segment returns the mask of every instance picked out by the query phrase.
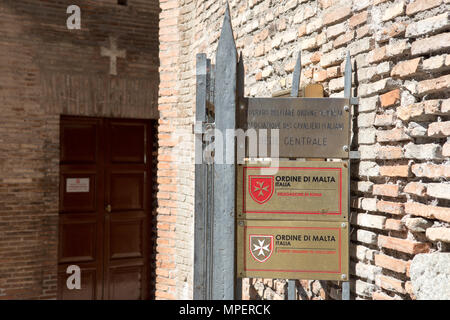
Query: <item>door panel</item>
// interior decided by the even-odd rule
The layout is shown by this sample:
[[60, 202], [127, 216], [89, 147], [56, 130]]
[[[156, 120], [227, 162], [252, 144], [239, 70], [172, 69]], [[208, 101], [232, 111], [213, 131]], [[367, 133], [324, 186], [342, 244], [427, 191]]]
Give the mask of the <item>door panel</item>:
[[[61, 117], [60, 206], [59, 241], [59, 266], [58, 299], [149, 299], [149, 265], [151, 242], [150, 209], [151, 187], [149, 178], [152, 174], [151, 147], [150, 142], [153, 136], [151, 121], [69, 117]], [[81, 269], [82, 290], [68, 290], [65, 282], [68, 276], [65, 271], [70, 264], [78, 265]]]
[[142, 278], [141, 278], [144, 271], [141, 266], [132, 266], [130, 267], [122, 267], [110, 268], [110, 282], [109, 299], [114, 300], [133, 300], [146, 299], [142, 297], [142, 287], [141, 289]]
[[148, 163], [151, 153], [149, 143], [151, 135], [151, 127], [146, 123], [131, 120], [118, 122], [112, 119], [105, 127], [107, 140], [109, 139], [105, 156], [105, 179], [108, 187], [105, 194], [106, 200], [111, 209], [106, 214], [106, 243], [105, 268], [107, 287], [107, 296], [111, 299], [134, 299], [138, 296], [142, 299], [148, 299], [149, 244], [150, 240], [148, 196], [150, 192], [149, 183], [147, 178], [150, 174], [151, 168]]
[[110, 223], [110, 246], [109, 257], [110, 259], [133, 258], [143, 258], [144, 256], [143, 248], [145, 239], [144, 238], [144, 229], [145, 219], [141, 218], [142, 219], [137, 218], [132, 220], [112, 218], [113, 219]]
[[59, 252], [59, 259], [60, 263], [95, 262], [97, 257], [97, 236], [98, 225], [96, 219], [85, 219], [81, 220], [80, 217], [65, 217], [64, 221], [62, 221], [60, 225]]
[[98, 154], [98, 139], [100, 138], [99, 131], [101, 130], [99, 121], [92, 119], [83, 119], [79, 118], [77, 119], [73, 118], [73, 120], [66, 121], [61, 127], [60, 134], [61, 145], [60, 158], [61, 163], [96, 163]]
[[110, 126], [110, 135], [112, 143], [111, 147], [110, 160], [113, 163], [139, 163], [141, 164], [145, 163], [146, 147], [146, 130], [148, 130], [146, 123], [132, 122], [122, 123], [114, 121]]
[[146, 183], [145, 178], [145, 171], [141, 172], [130, 172], [122, 171], [117, 168], [111, 168], [112, 172], [109, 172], [110, 186], [109, 194], [111, 207], [114, 212], [125, 210], [144, 210], [144, 187]]
[[68, 300], [95, 300], [97, 297], [97, 288], [96, 284], [97, 280], [96, 269], [94, 268], [81, 268], [81, 290], [71, 290], [67, 289], [66, 283], [66, 279], [67, 275], [63, 272], [60, 272], [58, 276], [58, 282], [59, 294], [59, 299]]

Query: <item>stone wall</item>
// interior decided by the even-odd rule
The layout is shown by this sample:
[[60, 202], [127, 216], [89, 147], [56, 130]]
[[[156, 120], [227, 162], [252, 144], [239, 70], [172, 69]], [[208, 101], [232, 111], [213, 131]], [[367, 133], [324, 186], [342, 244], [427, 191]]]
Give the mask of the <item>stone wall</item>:
[[[450, 239], [450, 154], [450, 63], [449, 0], [388, 1], [384, 0], [250, 0], [246, 1], [230, 0], [230, 6], [236, 43], [245, 60], [246, 78], [245, 94], [249, 96], [269, 97], [276, 91], [290, 89], [296, 54], [301, 49], [303, 66], [301, 86], [311, 83], [323, 83], [326, 94], [333, 97], [343, 96], [345, 54], [350, 51], [355, 71], [353, 81], [360, 104], [354, 111], [354, 130], [352, 150], [360, 150], [361, 159], [352, 162], [351, 245], [351, 283], [352, 299], [415, 299], [409, 271], [411, 261], [417, 253], [448, 252]], [[192, 296], [194, 164], [192, 130], [195, 108], [195, 55], [204, 51], [213, 62], [225, 7], [225, 1], [207, 0], [162, 0], [161, 4], [160, 31], [161, 79], [159, 97], [160, 124], [159, 205], [159, 221], [168, 231], [175, 230], [177, 234], [159, 232], [158, 247], [160, 251], [159, 277], [157, 281], [157, 298], [188, 298]], [[245, 297], [255, 299], [285, 299], [286, 285], [284, 280], [245, 279]], [[335, 299], [340, 297], [338, 282], [300, 281], [298, 293], [301, 299]]]
[[[61, 114], [108, 117], [157, 118], [158, 60], [158, 21], [159, 7], [157, 1], [139, 0], [128, 1], [128, 6], [120, 6], [116, 0], [50, 0], [46, 1], [2, 0], [0, 6], [0, 136], [0, 299], [42, 299], [55, 298], [57, 286], [56, 280], [57, 270], [59, 172], [59, 120]], [[110, 47], [109, 36], [116, 38], [118, 48], [126, 50], [126, 58], [117, 58], [117, 76], [110, 75], [110, 58], [101, 55], [101, 47]], [[81, 8], [81, 30], [69, 30], [66, 25], [67, 7], [75, 3]]]

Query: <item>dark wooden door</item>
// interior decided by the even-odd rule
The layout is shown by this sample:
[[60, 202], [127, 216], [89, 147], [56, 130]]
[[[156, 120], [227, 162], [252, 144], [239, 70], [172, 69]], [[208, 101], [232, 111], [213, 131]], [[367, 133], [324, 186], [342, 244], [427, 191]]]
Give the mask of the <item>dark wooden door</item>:
[[[60, 129], [60, 190], [58, 292], [58, 299], [148, 299], [150, 290], [150, 260], [152, 247], [151, 238], [152, 174], [153, 174], [151, 149], [153, 142], [152, 121], [72, 117], [62, 117]], [[69, 265], [78, 265], [81, 270], [81, 289], [68, 290], [66, 282], [69, 275], [65, 271]]]

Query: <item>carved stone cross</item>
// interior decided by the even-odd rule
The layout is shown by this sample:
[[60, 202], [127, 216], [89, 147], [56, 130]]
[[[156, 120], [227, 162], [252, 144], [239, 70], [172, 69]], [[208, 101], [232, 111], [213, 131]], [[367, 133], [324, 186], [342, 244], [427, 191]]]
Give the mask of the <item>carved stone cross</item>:
[[106, 56], [110, 58], [110, 75], [117, 75], [117, 58], [125, 58], [126, 56], [126, 50], [123, 49], [119, 50], [117, 46], [117, 38], [110, 36], [109, 39], [110, 44], [110, 48], [101, 47], [101, 54], [102, 56]]

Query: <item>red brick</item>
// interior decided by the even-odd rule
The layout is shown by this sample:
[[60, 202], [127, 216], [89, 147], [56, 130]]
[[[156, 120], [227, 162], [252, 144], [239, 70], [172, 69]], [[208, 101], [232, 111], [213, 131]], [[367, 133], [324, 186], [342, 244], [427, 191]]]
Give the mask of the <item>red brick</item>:
[[326, 70], [327, 72], [327, 78], [329, 79], [338, 77], [342, 76], [342, 74], [339, 66], [333, 66], [335, 67], [331, 67]]
[[170, 199], [170, 193], [162, 192], [158, 192], [157, 195], [157, 199]]
[[416, 296], [415, 298], [414, 293], [412, 283], [411, 281], [406, 281], [404, 286], [405, 288], [405, 290], [410, 296], [413, 300], [416, 300]]
[[386, 130], [378, 130], [376, 134], [378, 143], [379, 142], [390, 142], [405, 141], [409, 141], [413, 139], [406, 133], [404, 128], [394, 128], [396, 129]]
[[442, 150], [442, 155], [445, 157], [450, 157], [450, 141], [448, 141], [443, 145]]
[[378, 245], [381, 247], [398, 251], [410, 254], [426, 253], [429, 252], [430, 244], [418, 242], [406, 239], [400, 239], [382, 235], [378, 235]]
[[407, 293], [406, 292], [404, 288], [404, 282], [395, 278], [386, 276], [384, 275], [380, 275], [378, 279], [381, 287], [387, 290], [397, 292], [403, 294]]
[[157, 276], [156, 279], [156, 283], [159, 284], [165, 284], [169, 286], [175, 287], [176, 285], [176, 279], [172, 279], [165, 277]]
[[395, 165], [391, 166], [380, 166], [380, 175], [384, 176], [397, 177], [408, 177], [409, 175], [409, 165]]
[[330, 7], [337, 2], [334, 0], [320, 0], [318, 1], [320, 6], [322, 7], [320, 8], [326, 9]]
[[278, 31], [282, 31], [286, 30], [287, 26], [286, 21], [286, 19], [282, 18], [277, 25], [277, 29]]
[[349, 25], [352, 29], [353, 28], [366, 22], [368, 17], [368, 12], [366, 11], [364, 11], [362, 12], [352, 16], [349, 20]]
[[399, 298], [397, 297], [392, 297], [386, 294], [387, 293], [379, 292], [373, 292], [372, 297], [373, 300], [399, 300]]
[[375, 121], [374, 125], [377, 126], [393, 126], [395, 123], [395, 119], [394, 115], [390, 114], [377, 114], [375, 118]]
[[373, 185], [373, 194], [376, 195], [394, 197], [398, 197], [399, 193], [399, 186], [394, 184], [375, 184], [377, 185]]
[[337, 48], [346, 44], [350, 43], [354, 38], [354, 31], [349, 31], [345, 33], [336, 38], [333, 42], [333, 47], [336, 48]]
[[445, 243], [450, 243], [450, 228], [446, 227], [432, 227], [434, 228], [430, 228], [426, 229], [426, 237], [432, 241], [441, 241]]
[[178, 4], [176, 0], [162, 0], [164, 1], [160, 1], [160, 8], [164, 11], [166, 11], [170, 9], [174, 9], [178, 7]]
[[395, 1], [395, 2], [383, 11], [382, 21], [388, 21], [397, 17], [404, 14], [405, 7], [405, 3], [402, 1]]
[[324, 15], [323, 20], [323, 25], [328, 25], [332, 24], [337, 23], [349, 17], [352, 13], [351, 6], [346, 6], [348, 7], [344, 7], [334, 8], [330, 10]]
[[356, 38], [359, 39], [369, 35], [371, 29], [369, 25], [364, 25], [356, 30]]
[[303, 76], [309, 79], [313, 77], [313, 69], [310, 69], [302, 71], [302, 76]]
[[398, 146], [383, 146], [379, 148], [378, 147], [377, 156], [380, 159], [399, 159], [403, 158], [404, 154], [403, 152], [403, 148]]
[[159, 176], [157, 179], [157, 183], [160, 184], [170, 184], [174, 182], [173, 179]]
[[405, 205], [405, 213], [423, 217], [430, 219], [436, 219], [441, 220], [446, 222], [450, 222], [450, 208], [427, 205], [416, 202], [406, 202]]
[[[450, 74], [446, 75], [444, 75], [440, 77], [427, 80], [424, 80], [418, 83], [417, 88], [418, 93], [423, 95], [426, 94], [436, 93], [437, 92], [447, 90], [450, 88]], [[449, 34], [449, 40], [450, 38], [450, 32]]]
[[382, 200], [377, 201], [377, 210], [381, 212], [391, 213], [392, 214], [399, 215], [403, 215], [404, 213], [404, 207], [403, 203], [394, 202]]
[[406, 274], [407, 277], [410, 278], [410, 269], [412, 261], [413, 260], [410, 260], [407, 265]]
[[175, 300], [176, 298], [176, 297], [174, 293], [170, 293], [159, 290], [156, 290], [155, 296], [156, 300]]
[[417, 0], [407, 5], [406, 10], [406, 14], [409, 15], [413, 15], [419, 12], [423, 11], [439, 6], [442, 2], [442, 0]]
[[[176, 253], [176, 249], [174, 248], [168, 247], [164, 247], [158, 246], [157, 248], [157, 252], [161, 254], [174, 254]], [[158, 269], [161, 270], [165, 270], [163, 269]]]
[[403, 191], [406, 193], [414, 194], [420, 196], [425, 196], [426, 192], [426, 184], [424, 184], [420, 182], [410, 182], [405, 186]]
[[369, 63], [375, 63], [380, 62], [386, 59], [387, 59], [387, 50], [386, 46], [384, 46], [382, 47], [376, 48], [371, 51], [373, 52], [370, 52], [367, 58]]
[[378, 254], [376, 255], [375, 256], [375, 263], [376, 265], [381, 267], [387, 269], [400, 273], [406, 273], [408, 262], [406, 261], [394, 258], [387, 255], [382, 254]]
[[314, 81], [318, 82], [322, 82], [326, 80], [327, 78], [327, 71], [325, 70], [320, 70], [315, 72], [314, 73]]
[[400, 62], [392, 69], [391, 74], [392, 77], [396, 77], [403, 78], [412, 76], [416, 74], [417, 74], [418, 70], [419, 70], [419, 66], [422, 60], [422, 58], [416, 58], [414, 59]]
[[311, 59], [311, 62], [315, 64], [320, 62], [321, 56], [321, 55], [320, 51], [315, 51], [317, 52], [314, 52], [310, 59]]
[[267, 28], [258, 33], [254, 38], [254, 42], [257, 43], [258, 43], [267, 39], [269, 35], [269, 29]]
[[171, 223], [175, 223], [176, 221], [176, 216], [164, 215], [158, 215], [157, 220], [157, 221], [161, 221]]
[[306, 33], [306, 23], [303, 24], [299, 27], [297, 31], [298, 37], [301, 37], [305, 35]]
[[404, 231], [405, 229], [403, 224], [401, 220], [395, 219], [386, 219], [385, 224], [385, 229], [387, 230], [400, 231]]
[[417, 40], [411, 44], [411, 55], [422, 55], [429, 54], [433, 52], [447, 50], [450, 46], [450, 32], [446, 32], [444, 33], [440, 33], [432, 36]]
[[265, 51], [265, 45], [266, 44], [262, 43], [260, 44], [256, 47], [254, 51], [254, 55], [255, 57], [259, 57], [263, 55], [264, 55]]
[[397, 104], [400, 100], [400, 90], [398, 89], [396, 89], [381, 95], [380, 98], [381, 106], [384, 107], [388, 107]]

